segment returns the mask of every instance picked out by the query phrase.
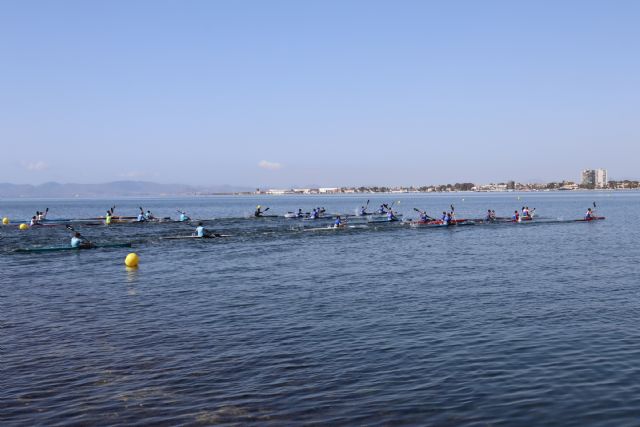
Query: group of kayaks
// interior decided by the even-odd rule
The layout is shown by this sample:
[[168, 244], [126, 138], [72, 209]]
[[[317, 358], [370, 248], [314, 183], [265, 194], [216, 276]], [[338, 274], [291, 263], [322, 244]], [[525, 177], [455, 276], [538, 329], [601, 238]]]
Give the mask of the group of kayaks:
[[[288, 212], [284, 215], [264, 214], [270, 209], [257, 206], [252, 218], [278, 218], [306, 220], [328, 220], [333, 222], [323, 227], [303, 227], [299, 229], [306, 232], [349, 230], [367, 228], [371, 225], [396, 223], [416, 228], [435, 228], [493, 224], [560, 223], [602, 221], [605, 216], [599, 216], [589, 207], [583, 218], [567, 220], [552, 220], [546, 219], [534, 220], [535, 209], [531, 210], [524, 206], [521, 212], [517, 211], [510, 217], [497, 217], [494, 211], [488, 210], [486, 216], [481, 218], [456, 218], [454, 205], [450, 206], [450, 211], [445, 211], [440, 218], [430, 217], [425, 211], [414, 208], [421, 218], [416, 220], [408, 219], [403, 221], [403, 215], [393, 211], [393, 205], [383, 204], [377, 212], [367, 212], [368, 200], [366, 205], [361, 207], [355, 214], [328, 214], [324, 208], [315, 208], [310, 212], [303, 212], [301, 208], [296, 212]], [[63, 225], [75, 234], [74, 238], [84, 239], [81, 244], [73, 245], [65, 246], [37, 247], [16, 249], [16, 252], [38, 252], [71, 251], [83, 249], [131, 247], [131, 243], [117, 243], [97, 244], [87, 241], [70, 224], [81, 225], [111, 224], [141, 222], [155, 223], [180, 222], [194, 224], [184, 211], [178, 210], [180, 217], [177, 221], [169, 217], [157, 218], [140, 208], [139, 216], [113, 216], [114, 207], [107, 211], [107, 220], [104, 216], [84, 219], [46, 219], [48, 211], [36, 213], [41, 216], [31, 226], [44, 226]], [[162, 240], [187, 240], [232, 237], [228, 234], [212, 233], [206, 230], [201, 220], [192, 234], [186, 235], [161, 237]], [[4, 220], [5, 225], [16, 224]]]

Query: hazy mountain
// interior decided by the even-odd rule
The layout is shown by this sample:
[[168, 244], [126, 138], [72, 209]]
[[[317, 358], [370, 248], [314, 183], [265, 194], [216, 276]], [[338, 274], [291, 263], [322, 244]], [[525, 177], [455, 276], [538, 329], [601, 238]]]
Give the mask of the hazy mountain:
[[38, 185], [21, 185], [6, 183], [0, 183], [0, 196], [9, 198], [66, 197], [137, 196], [189, 195], [200, 194], [212, 194], [254, 191], [256, 188], [240, 187], [225, 185], [204, 187], [179, 184], [163, 184], [140, 181], [117, 181], [103, 184], [79, 184], [69, 183], [63, 184], [54, 182], [50, 182]]

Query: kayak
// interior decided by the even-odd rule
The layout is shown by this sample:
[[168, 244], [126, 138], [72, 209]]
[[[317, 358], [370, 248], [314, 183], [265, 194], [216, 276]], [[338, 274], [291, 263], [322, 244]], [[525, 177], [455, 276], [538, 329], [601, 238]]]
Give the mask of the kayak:
[[[412, 224], [418, 224], [416, 225], [425, 224], [444, 224], [444, 220], [433, 219], [431, 220], [421, 220], [413, 221]], [[469, 222], [474, 222], [477, 220], [461, 219], [455, 219], [450, 221], [450, 222], [455, 224]]]
[[344, 226], [345, 225], [338, 227], [330, 226], [326, 227], [310, 228], [305, 229], [302, 231], [308, 232], [329, 231], [336, 231], [352, 229], [356, 229], [369, 228], [365, 225], [350, 225]]
[[330, 220], [334, 219], [334, 217], [329, 215], [330, 216], [320, 216], [313, 218], [315, 217], [308, 217], [302, 218], [302, 220], [307, 221], [326, 220]]
[[206, 239], [224, 237], [231, 237], [231, 235], [225, 234], [221, 234], [215, 233], [217, 234], [208, 235], [201, 237], [191, 235], [189, 236], [175, 236], [161, 237], [162, 240], [173, 240], [194, 239]]
[[397, 217], [395, 217], [390, 219], [388, 218], [383, 218], [369, 219], [368, 218], [367, 223], [382, 223], [397, 222], [401, 220]]
[[309, 212], [303, 213], [299, 213], [301, 214], [294, 212], [286, 212], [288, 213], [284, 214], [284, 218], [291, 219], [305, 218], [309, 216], [310, 214]]
[[410, 223], [410, 227], [430, 228], [447, 227], [454, 227], [463, 226], [476, 225], [476, 223], [472, 221], [466, 220], [456, 220], [448, 224], [440, 220], [434, 221], [415, 221]]
[[[383, 215], [377, 214], [372, 214], [374, 215], [369, 215], [367, 216], [367, 220], [378, 220], [382, 219], [384, 220], [388, 220], [388, 218], [386, 214], [381, 214]], [[402, 220], [403, 214], [399, 213], [398, 214], [394, 214], [395, 217]]]
[[603, 220], [607, 218], [605, 217], [592, 217], [590, 218], [586, 218], [573, 220], [573, 222], [589, 222], [597, 220]]
[[130, 243], [115, 243], [111, 244], [99, 244], [93, 245], [89, 247], [79, 247], [63, 246], [43, 247], [23, 248], [15, 249], [14, 252], [25, 252], [29, 253], [36, 252], [42, 252], [65, 251], [76, 251], [82, 249], [114, 248], [126, 247], [130, 247], [133, 245]]

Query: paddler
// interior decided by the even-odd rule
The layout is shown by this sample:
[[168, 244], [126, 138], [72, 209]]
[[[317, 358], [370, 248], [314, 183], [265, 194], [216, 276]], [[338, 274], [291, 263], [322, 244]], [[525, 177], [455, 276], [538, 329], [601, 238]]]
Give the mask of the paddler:
[[261, 217], [263, 212], [260, 205], [257, 205], [254, 213], [254, 217]]
[[141, 210], [137, 217], [137, 222], [142, 222], [146, 221], [146, 217], [145, 216], [144, 211]]
[[387, 213], [387, 220], [390, 221], [396, 221], [397, 219], [397, 218], [394, 214], [392, 210], [389, 210]]
[[379, 214], [382, 215], [386, 213], [385, 206], [383, 203], [379, 208], [378, 211]]
[[310, 218], [313, 219], [317, 219], [318, 217], [318, 211], [314, 208], [311, 213]]
[[428, 222], [428, 221], [430, 217], [428, 216], [426, 211], [420, 211], [420, 221], [424, 222]]
[[145, 215], [145, 217], [147, 220], [151, 220], [155, 219], [155, 218], [151, 212], [152, 211], [148, 210], [147, 211]]
[[46, 208], [45, 212], [38, 212], [36, 213], [36, 217], [37, 221], [41, 221], [45, 219], [48, 212], [49, 208]]
[[106, 225], [110, 225], [112, 220], [112, 210], [108, 210], [106, 213], [105, 218], [105, 223]]
[[79, 232], [75, 232], [71, 240], [71, 247], [76, 248], [87, 248], [92, 246], [91, 242], [82, 236]]
[[359, 216], [363, 216], [367, 215], [366, 211], [366, 207], [365, 206], [361, 206], [360, 210], [359, 211]]
[[518, 211], [516, 210], [512, 216], [512, 221], [516, 222], [520, 222], [520, 216]]
[[446, 225], [451, 225], [453, 222], [453, 213], [451, 212], [447, 212], [446, 215], [445, 221], [444, 221]]
[[179, 211], [180, 213], [179, 221], [183, 222], [187, 221], [191, 220], [190, 219], [184, 211]]
[[203, 222], [199, 222], [195, 231], [195, 237], [202, 238], [207, 237], [210, 235], [209, 234], [205, 229], [205, 228], [202, 223]]
[[491, 209], [489, 209], [485, 218], [486, 221], [490, 222], [494, 220]]
[[32, 216], [31, 220], [30, 221], [30, 226], [32, 227], [39, 224], [39, 221], [37, 220], [37, 216]]
[[593, 212], [591, 208], [588, 208], [587, 212], [585, 213], [585, 217], [583, 217], [587, 220], [589, 220], [593, 219]]
[[341, 218], [339, 215], [337, 215], [333, 227], [336, 228], [342, 227]]
[[297, 217], [300, 218], [304, 217], [304, 215], [301, 208], [299, 208], [297, 213]]

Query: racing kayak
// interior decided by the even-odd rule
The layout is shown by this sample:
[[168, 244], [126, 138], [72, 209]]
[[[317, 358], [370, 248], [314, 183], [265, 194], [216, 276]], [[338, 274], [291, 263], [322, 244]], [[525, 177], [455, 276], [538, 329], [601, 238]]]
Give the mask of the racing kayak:
[[215, 235], [209, 235], [201, 237], [195, 236], [174, 236], [162, 237], [159, 239], [166, 240], [177, 240], [198, 239], [210, 239], [217, 238], [232, 237], [232, 235], [224, 234], [217, 234]]
[[345, 225], [338, 227], [330, 226], [326, 227], [310, 228], [303, 229], [303, 231], [308, 232], [329, 231], [336, 231], [352, 229], [359, 229], [368, 228], [368, 226], [364, 225], [350, 225], [344, 226]]
[[32, 253], [37, 252], [69, 251], [75, 251], [83, 249], [113, 248], [127, 247], [131, 247], [133, 245], [130, 243], [114, 243], [112, 244], [97, 244], [87, 247], [56, 246], [50, 247], [44, 247], [22, 248], [15, 249], [14, 252]]
[[604, 220], [607, 218], [605, 217], [593, 217], [589, 218], [585, 218], [573, 220], [571, 221], [575, 222], [589, 222], [597, 220]]
[[477, 225], [474, 221], [463, 219], [455, 220], [448, 224], [443, 221], [439, 220], [431, 221], [415, 221], [410, 223], [411, 227], [429, 228], [446, 227], [453, 227], [462, 226]]

